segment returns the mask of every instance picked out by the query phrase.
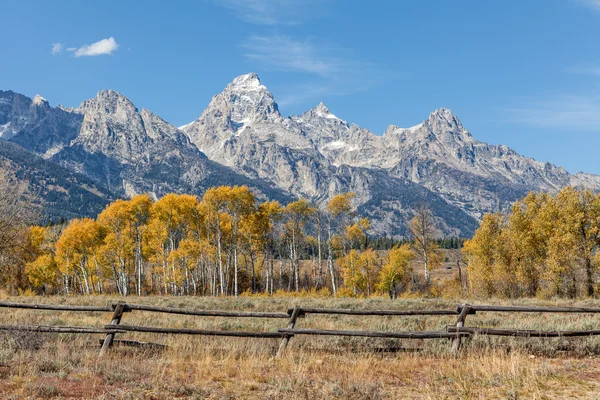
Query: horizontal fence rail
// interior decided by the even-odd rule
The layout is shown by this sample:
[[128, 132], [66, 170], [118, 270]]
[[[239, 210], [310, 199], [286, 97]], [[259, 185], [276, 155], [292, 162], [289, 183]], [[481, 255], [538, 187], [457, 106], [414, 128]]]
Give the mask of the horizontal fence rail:
[[[281, 338], [287, 335], [285, 333], [275, 332], [256, 332], [234, 331], [225, 331], [203, 330], [195, 329], [173, 328], [165, 328], [151, 327], [127, 325], [118, 325], [118, 329], [124, 331], [152, 333], [177, 334], [193, 335], [216, 336], [242, 337], [257, 338]], [[109, 329], [114, 325], [106, 325], [104, 329]]]
[[[482, 312], [581, 313], [600, 313], [600, 308], [529, 306], [505, 306], [460, 304], [455, 309], [443, 310], [378, 310], [295, 307], [287, 309], [286, 312], [256, 312], [246, 311], [200, 310], [119, 302], [104, 306], [92, 306], [37, 304], [6, 302], [0, 302], [0, 308], [7, 308], [75, 312], [113, 312], [111, 323], [101, 327], [53, 326], [43, 325], [0, 325], [0, 331], [23, 331], [41, 333], [104, 334], [105, 338], [100, 340], [101, 346], [100, 357], [114, 342], [140, 347], [166, 348], [162, 344], [140, 342], [132, 340], [116, 340], [114, 336], [132, 332], [177, 335], [194, 335], [251, 338], [282, 339], [276, 355], [278, 358], [285, 350], [291, 338], [303, 335], [409, 339], [451, 339], [453, 352], [461, 348], [461, 340], [476, 335], [549, 338], [558, 337], [600, 336], [600, 330], [579, 330], [551, 331], [465, 326], [467, 316]], [[304, 318], [310, 314], [361, 316], [385, 316], [400, 317], [423, 316], [456, 316], [456, 324], [445, 326], [445, 330], [429, 331], [390, 332], [363, 330], [338, 330], [297, 328], [298, 318]], [[270, 332], [250, 331], [212, 330], [145, 326], [121, 324], [124, 314], [134, 311], [162, 313], [205, 317], [287, 319], [287, 326]]]
[[600, 308], [590, 308], [568, 307], [557, 307], [535, 306], [506, 306], [484, 305], [461, 305], [457, 306], [458, 311], [467, 306], [471, 312], [474, 313], [478, 311], [499, 312], [530, 312], [553, 313], [600, 313]]
[[[313, 308], [300, 308], [300, 314], [326, 314], [351, 315], [374, 316], [416, 316], [423, 315], [421, 316], [432, 315], [458, 315], [460, 311], [452, 310], [367, 310], [345, 309], [314, 308]], [[288, 309], [288, 313], [291, 313], [292, 309]]]
[[365, 331], [332, 330], [308, 329], [287, 329], [279, 329], [279, 332], [297, 335], [312, 335], [335, 336], [353, 336], [364, 337], [387, 338], [421, 339], [448, 338], [455, 338], [459, 336], [469, 336], [469, 333], [459, 332], [453, 333], [445, 331], [428, 331], [406, 332], [387, 332]]
[[80, 333], [103, 334], [115, 333], [119, 332], [124, 333], [125, 331], [112, 328], [102, 328], [80, 327], [58, 326], [34, 325], [0, 325], [0, 330], [9, 331], [21, 331], [47, 333]]
[[468, 327], [463, 327], [447, 326], [447, 332], [457, 332], [471, 334], [478, 334], [494, 336], [505, 336], [528, 337], [564, 337], [587, 336], [593, 336], [600, 335], [600, 330], [569, 331], [547, 331], [535, 330], [503, 329]]
[[225, 317], [237, 317], [260, 318], [289, 318], [291, 314], [291, 310], [289, 313], [273, 312], [242, 312], [213, 310], [192, 310], [177, 308], [155, 306], [135, 304], [125, 304], [125, 311], [134, 310], [154, 312], [187, 315], [202, 316]]
[[114, 308], [113, 306], [83, 306], [63, 305], [41, 304], [13, 303], [14, 302], [0, 302], [0, 307], [8, 308], [27, 309], [48, 310], [61, 311], [84, 312], [112, 312]]

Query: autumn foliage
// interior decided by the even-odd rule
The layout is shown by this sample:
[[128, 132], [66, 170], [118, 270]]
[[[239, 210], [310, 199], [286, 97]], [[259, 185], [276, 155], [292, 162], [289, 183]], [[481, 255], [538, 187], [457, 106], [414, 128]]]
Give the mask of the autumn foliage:
[[597, 271], [599, 264], [600, 234], [600, 195], [586, 190], [578, 190], [569, 187], [562, 190], [555, 196], [545, 193], [531, 193], [524, 199], [515, 203], [509, 215], [489, 214], [485, 216], [473, 238], [465, 243], [464, 253], [468, 262], [471, 287], [474, 292], [488, 296], [493, 295], [510, 297], [531, 296], [562, 296], [566, 297], [593, 296], [597, 291]]
[[320, 209], [303, 198], [283, 206], [275, 201], [258, 202], [250, 189], [244, 186], [209, 188], [202, 198], [184, 194], [169, 194], [155, 201], [145, 194], [126, 200], [117, 200], [106, 207], [96, 219], [85, 218], [72, 220], [64, 226], [32, 227], [29, 232], [30, 259], [24, 270], [31, 288], [42, 293], [87, 294], [116, 293], [123, 295], [239, 295], [245, 292], [273, 294], [277, 291], [325, 290], [332, 294], [367, 296], [378, 292], [391, 295], [410, 288], [414, 277], [412, 268], [413, 250], [409, 245], [394, 248], [389, 254], [369, 248], [368, 232], [370, 228], [369, 220], [358, 216], [353, 205], [354, 193], [335, 195], [325, 209]]

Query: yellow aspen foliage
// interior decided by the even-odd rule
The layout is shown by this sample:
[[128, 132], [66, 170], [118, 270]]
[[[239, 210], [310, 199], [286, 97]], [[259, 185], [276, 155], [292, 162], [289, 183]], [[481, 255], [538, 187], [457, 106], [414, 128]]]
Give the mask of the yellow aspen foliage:
[[37, 226], [32, 226], [29, 231], [29, 242], [31, 247], [37, 252], [42, 251], [42, 247], [46, 240], [47, 229], [43, 227]]
[[100, 225], [94, 220], [87, 218], [75, 219], [66, 227], [56, 245], [56, 259], [58, 263], [59, 269], [65, 278], [65, 289], [68, 294], [69, 290], [69, 285], [72, 278], [77, 280], [77, 285], [83, 293], [88, 294], [96, 290], [95, 284], [100, 284], [98, 273], [98, 251], [103, 242], [103, 236], [104, 232]]
[[363, 252], [353, 249], [344, 256], [338, 259], [338, 263], [343, 275], [345, 286], [350, 289], [353, 296], [364, 295], [369, 295], [374, 292], [377, 276], [378, 260], [376, 252], [371, 248]]
[[522, 200], [515, 203], [509, 216], [486, 215], [473, 238], [465, 243], [464, 251], [469, 261], [469, 275], [474, 289], [484, 294], [497, 294], [514, 297], [523, 295], [566, 296], [574, 298], [583, 295], [594, 296], [596, 288], [595, 278], [598, 266], [598, 252], [600, 248], [600, 195], [589, 191], [566, 187], [555, 195], [544, 193], [531, 193]]
[[500, 240], [503, 222], [503, 217], [498, 214], [486, 214], [483, 219], [473, 238], [465, 242], [463, 251], [468, 262], [470, 286], [475, 290], [487, 295], [494, 295], [497, 291], [496, 281], [497, 253], [497, 246]]
[[379, 267], [379, 261], [376, 250], [371, 249], [367, 249], [361, 253], [360, 260], [360, 272], [365, 278], [366, 286], [363, 290], [363, 292], [366, 288], [366, 295], [369, 296], [375, 292], [378, 275], [377, 271]]
[[344, 246], [344, 239], [341, 235], [336, 235], [331, 238], [331, 246], [335, 253], [339, 253], [343, 250]]
[[358, 222], [359, 227], [364, 231], [366, 231], [371, 228], [369, 227], [371, 226], [370, 222], [368, 218], [360, 218]]
[[240, 225], [243, 220], [250, 217], [254, 211], [255, 202], [255, 198], [253, 194], [247, 186], [234, 186], [230, 191], [226, 204], [227, 211], [231, 217], [232, 229], [234, 276], [234, 295], [238, 297], [240, 293], [239, 282], [239, 235]]
[[52, 254], [43, 254], [33, 261], [27, 264], [26, 265], [25, 271], [30, 282], [36, 288], [43, 288], [45, 294], [47, 286], [55, 285], [58, 274], [58, 267]]
[[301, 199], [290, 203], [286, 207], [285, 213], [287, 220], [285, 225], [287, 237], [290, 243], [290, 258], [292, 262], [293, 270], [292, 272], [295, 292], [300, 290], [300, 267], [299, 265], [301, 248], [305, 245], [305, 233], [304, 235], [305, 226], [316, 211], [316, 209], [305, 199]]
[[155, 266], [160, 271], [161, 279], [166, 291], [172, 294], [178, 294], [184, 292], [184, 288], [180, 286], [188, 270], [182, 263], [177, 263], [178, 259], [173, 252], [177, 251], [181, 243], [193, 233], [197, 223], [199, 209], [197, 197], [192, 195], [168, 194], [153, 204], [150, 210], [151, 221], [148, 233], [156, 236], [147, 240], [151, 259], [155, 262]]
[[338, 264], [342, 272], [345, 286], [351, 290], [354, 296], [358, 295], [360, 291], [363, 291], [366, 287], [366, 278], [361, 272], [361, 255], [359, 251], [352, 249], [347, 255], [339, 258], [338, 260]]
[[595, 256], [600, 246], [600, 194], [595, 194], [588, 190], [578, 191], [572, 188], [567, 188], [562, 190], [557, 197], [558, 202], [565, 196], [563, 212], [568, 231], [575, 235], [577, 244], [574, 248], [578, 259], [583, 266], [583, 272], [585, 276], [585, 294], [592, 297], [595, 293], [594, 276], [597, 270], [598, 266], [595, 262]]
[[413, 274], [413, 269], [410, 262], [414, 259], [414, 254], [409, 243], [401, 246], [397, 246], [389, 250], [379, 274], [377, 288], [381, 293], [388, 293], [392, 297], [392, 290], [399, 286], [398, 291], [405, 291], [410, 285]]
[[364, 243], [365, 239], [366, 239], [366, 235], [363, 229], [359, 223], [354, 223], [356, 224], [351, 225], [346, 228], [345, 235], [345, 239], [349, 242], [352, 247], [360, 246], [360, 243]]
[[335, 196], [329, 201], [328, 206], [328, 210], [333, 214], [334, 218], [338, 217], [345, 214], [350, 214], [353, 208], [352, 205], [352, 200], [357, 196], [352, 191], [347, 193], [341, 194]]

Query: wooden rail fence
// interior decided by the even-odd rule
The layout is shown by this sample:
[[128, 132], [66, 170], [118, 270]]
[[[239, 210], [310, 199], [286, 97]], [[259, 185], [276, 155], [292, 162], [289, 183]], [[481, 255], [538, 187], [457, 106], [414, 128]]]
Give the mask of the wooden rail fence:
[[[255, 338], [270, 338], [281, 339], [276, 358], [282, 355], [291, 339], [297, 335], [340, 336], [380, 338], [413, 339], [452, 339], [451, 349], [454, 353], [461, 348], [461, 339], [476, 335], [488, 335], [522, 337], [538, 337], [542, 338], [557, 337], [591, 336], [600, 335], [600, 330], [562, 331], [550, 331], [477, 327], [465, 327], [467, 316], [482, 312], [500, 312], [513, 313], [517, 312], [540, 313], [600, 313], [600, 308], [477, 305], [463, 304], [459, 305], [453, 310], [375, 310], [308, 308], [297, 306], [284, 312], [259, 312], [208, 310], [196, 310], [119, 302], [106, 306], [81, 306], [0, 302], [0, 308], [9, 308], [77, 312], [112, 312], [111, 323], [101, 328], [91, 327], [33, 325], [0, 325], [0, 331], [23, 331], [43, 333], [104, 334], [105, 338], [100, 340], [101, 345], [100, 356], [115, 342], [115, 336], [131, 332]], [[414, 331], [398, 332], [310, 329], [296, 327], [299, 318], [304, 318], [310, 314], [369, 316], [457, 316], [456, 323], [438, 331]], [[142, 326], [121, 324], [124, 314], [137, 311], [208, 317], [287, 319], [287, 327], [268, 332], [246, 331], [211, 330]], [[121, 340], [123, 344], [138, 346], [144, 344], [133, 340]], [[165, 347], [158, 344], [150, 344], [154, 346]]]

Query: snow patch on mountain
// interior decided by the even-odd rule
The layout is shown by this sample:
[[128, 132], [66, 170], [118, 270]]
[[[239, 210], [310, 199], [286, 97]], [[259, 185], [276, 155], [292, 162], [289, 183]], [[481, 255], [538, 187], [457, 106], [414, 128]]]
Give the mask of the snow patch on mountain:
[[2, 125], [0, 125], [0, 138], [2, 138], [6, 133], [8, 137], [8, 134], [12, 133], [12, 130], [10, 129], [11, 123], [11, 121], [8, 122]]
[[48, 105], [48, 101], [45, 98], [38, 94], [36, 94], [33, 100], [32, 104], [35, 105]]
[[[260, 176], [286, 188], [293, 187], [289, 175], [261, 175], [260, 170], [275, 171], [276, 166], [266, 166], [272, 161], [266, 155], [276, 146], [279, 158], [285, 158], [285, 164], [292, 168], [310, 162], [337, 167], [366, 168], [383, 171], [391, 177], [408, 179], [444, 196], [449, 203], [459, 205], [472, 216], [479, 217], [485, 212], [505, 208], [520, 195], [530, 190], [546, 190], [555, 191], [568, 184], [577, 183], [600, 189], [600, 183], [593, 178], [572, 176], [563, 169], [548, 163], [543, 163], [521, 156], [506, 146], [491, 145], [476, 140], [449, 108], [437, 108], [421, 123], [405, 129], [391, 124], [382, 137], [363, 128], [340, 119], [322, 103], [299, 116], [284, 118], [280, 115], [273, 96], [253, 73], [234, 78], [221, 94], [217, 95], [199, 119], [183, 127], [194, 143], [216, 161], [224, 163], [252, 176]], [[317, 179], [314, 171], [300, 179]], [[327, 198], [329, 188], [316, 196]], [[318, 182], [303, 185], [314, 189]], [[309, 192], [296, 192], [297, 195], [308, 196]], [[302, 156], [289, 152], [302, 150]]]
[[273, 95], [253, 72], [236, 78], [214, 97], [196, 120], [177, 128], [146, 109], [139, 110], [128, 98], [112, 90], [103, 90], [76, 108], [52, 107], [40, 96], [31, 99], [13, 92], [0, 91], [0, 139], [13, 141], [23, 147], [104, 184], [117, 195], [126, 196], [147, 192], [158, 197], [170, 191], [202, 193], [204, 186], [243, 182], [290, 196], [307, 198], [324, 207], [334, 194], [349, 191], [356, 192], [356, 207], [374, 219], [373, 226], [379, 233], [401, 234], [400, 226], [409, 220], [417, 203], [425, 202], [433, 208], [446, 234], [469, 235], [482, 213], [507, 209], [513, 202], [531, 190], [555, 191], [569, 184], [600, 190], [600, 176], [583, 173], [572, 175], [560, 167], [521, 156], [506, 146], [489, 144], [476, 140], [448, 108], [440, 108], [431, 113], [423, 122], [408, 128], [390, 125], [382, 136], [341, 119], [322, 103], [298, 116], [283, 117]]

